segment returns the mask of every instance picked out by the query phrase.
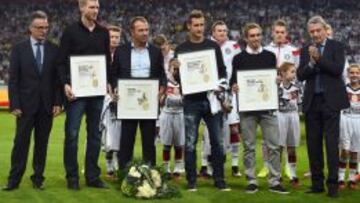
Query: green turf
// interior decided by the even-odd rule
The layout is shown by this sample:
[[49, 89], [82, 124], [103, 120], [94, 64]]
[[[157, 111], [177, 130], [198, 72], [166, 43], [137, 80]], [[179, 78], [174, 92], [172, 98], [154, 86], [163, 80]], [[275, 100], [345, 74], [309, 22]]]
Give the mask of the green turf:
[[[82, 191], [70, 191], [66, 188], [66, 184], [63, 163], [63, 150], [64, 134], [63, 130], [64, 122], [64, 116], [62, 115], [55, 120], [49, 144], [48, 153], [47, 165], [45, 174], [46, 178], [44, 191], [36, 191], [32, 188], [30, 179], [29, 178], [32, 173], [31, 163], [32, 159], [32, 152], [29, 153], [29, 160], [27, 169], [19, 189], [12, 192], [6, 192], [0, 191], [0, 202], [10, 203], [15, 202], [49, 202], [53, 203], [60, 202], [78, 202], [89, 203], [94, 202], [98, 203], [103, 202], [140, 202], [140, 201], [123, 197], [119, 190], [118, 183], [106, 182], [112, 187], [108, 190], [101, 190], [88, 188], [84, 186], [84, 177], [81, 178]], [[179, 199], [165, 200], [157, 201], [151, 200], [145, 202], [161, 202], [212, 203], [245, 202], [302, 202], [322, 202], [329, 201], [325, 194], [315, 195], [304, 194], [304, 192], [310, 184], [309, 180], [302, 178], [302, 174], [308, 169], [308, 161], [303, 138], [301, 146], [298, 150], [298, 172], [301, 183], [300, 189], [291, 190], [287, 179], [284, 180], [284, 184], [292, 192], [288, 195], [279, 195], [268, 192], [266, 180], [260, 180], [260, 191], [255, 194], [245, 194], [244, 190], [246, 182], [244, 177], [238, 178], [233, 178], [229, 175], [230, 169], [229, 161], [226, 164], [226, 180], [233, 190], [230, 192], [220, 192], [215, 189], [211, 180], [205, 180], [199, 179], [198, 184], [198, 191], [194, 193], [190, 193], [185, 190], [186, 182], [183, 177], [179, 184], [183, 197]], [[0, 185], [5, 185], [10, 165], [10, 157], [15, 127], [15, 119], [5, 111], [0, 111]], [[360, 198], [360, 191], [345, 191], [341, 193], [339, 198], [330, 202], [359, 202]], [[83, 165], [85, 133], [83, 124], [80, 136], [79, 153], [78, 155], [80, 163]], [[137, 140], [135, 156], [139, 157], [141, 153], [139, 135]], [[161, 164], [161, 146], [157, 146], [157, 161]], [[100, 162], [103, 169], [105, 168], [104, 159], [104, 155], [102, 152]], [[258, 164], [259, 169], [261, 164], [261, 153], [257, 153]], [[243, 169], [242, 164], [242, 153], [240, 154], [240, 168]], [[258, 152], [260, 152], [260, 140], [258, 140]], [[104, 169], [102, 173], [104, 177]]]

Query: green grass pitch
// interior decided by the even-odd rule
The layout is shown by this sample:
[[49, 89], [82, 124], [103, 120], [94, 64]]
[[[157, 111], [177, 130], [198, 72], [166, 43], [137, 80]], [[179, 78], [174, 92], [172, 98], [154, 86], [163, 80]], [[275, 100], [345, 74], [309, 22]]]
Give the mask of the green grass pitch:
[[[107, 181], [110, 188], [109, 190], [102, 190], [85, 187], [83, 177], [81, 177], [81, 191], [69, 191], [66, 187], [65, 174], [63, 164], [64, 122], [64, 114], [55, 119], [49, 143], [46, 169], [45, 172], [45, 191], [37, 191], [33, 189], [29, 178], [32, 173], [32, 151], [30, 151], [28, 160], [27, 169], [19, 189], [12, 192], [8, 192], [0, 191], [0, 202], [5, 203], [44, 202], [49, 203], [67, 202], [98, 203], [107, 202], [122, 203], [141, 202], [141, 200], [137, 200], [126, 198], [120, 193], [118, 183]], [[308, 170], [308, 162], [304, 137], [303, 124], [302, 127], [302, 140], [301, 145], [298, 149], [298, 172], [301, 186], [297, 189], [290, 188], [288, 179], [284, 178], [284, 186], [288, 188], [292, 192], [288, 195], [284, 195], [274, 194], [268, 191], [267, 181], [264, 179], [260, 179], [260, 189], [258, 193], [254, 194], [245, 194], [244, 190], [246, 183], [244, 176], [237, 178], [233, 178], [230, 174], [230, 161], [226, 162], [226, 179], [232, 190], [231, 192], [220, 192], [215, 189], [211, 180], [198, 179], [198, 191], [194, 193], [187, 192], [185, 188], [186, 184], [184, 175], [178, 184], [183, 197], [170, 200], [150, 200], [145, 202], [201, 203], [216, 203], [249, 202], [253, 203], [260, 202], [269, 202], [273, 203], [280, 202], [304, 203], [325, 202], [329, 201], [334, 202], [360, 202], [360, 192], [346, 190], [341, 192], [339, 198], [335, 200], [331, 200], [324, 194], [316, 195], [304, 194], [305, 190], [310, 186], [310, 181], [303, 178], [303, 173]], [[15, 128], [15, 119], [6, 111], [0, 111], [0, 184], [5, 186], [10, 166], [10, 156], [13, 143], [13, 139]], [[80, 166], [83, 166], [84, 155], [85, 127], [83, 122], [79, 140], [79, 152], [78, 154]], [[262, 165], [260, 143], [260, 135], [258, 135], [257, 164], [259, 170]], [[135, 157], [141, 157], [140, 136], [137, 136], [135, 152]], [[102, 168], [102, 178], [105, 179], [105, 170], [104, 153], [101, 153], [99, 161]], [[161, 165], [161, 146], [157, 145], [157, 163]], [[241, 146], [240, 163], [240, 168], [243, 169], [242, 162], [242, 148]], [[198, 156], [200, 151], [200, 142], [198, 142]], [[198, 165], [200, 168], [200, 160], [198, 157]]]

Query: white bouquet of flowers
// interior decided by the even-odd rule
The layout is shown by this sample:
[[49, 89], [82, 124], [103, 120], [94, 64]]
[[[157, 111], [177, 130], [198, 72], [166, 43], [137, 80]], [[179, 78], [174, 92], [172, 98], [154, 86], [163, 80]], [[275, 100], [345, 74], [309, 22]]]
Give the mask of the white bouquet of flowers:
[[140, 199], [161, 199], [166, 198], [181, 197], [179, 190], [174, 186], [172, 186], [167, 183], [168, 179], [163, 171], [159, 168], [153, 167], [145, 164], [139, 163], [134, 163], [125, 171], [125, 175], [121, 183], [121, 190], [124, 195], [128, 197], [132, 197]]

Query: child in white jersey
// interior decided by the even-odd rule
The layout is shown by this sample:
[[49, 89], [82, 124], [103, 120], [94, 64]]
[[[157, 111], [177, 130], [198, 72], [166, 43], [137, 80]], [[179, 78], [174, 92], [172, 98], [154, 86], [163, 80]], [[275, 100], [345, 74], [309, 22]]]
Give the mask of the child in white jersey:
[[351, 189], [356, 189], [356, 177], [358, 157], [358, 153], [360, 150], [360, 91], [360, 65], [354, 64], [347, 69], [349, 82], [346, 87], [346, 89], [350, 103], [350, 108], [343, 110], [341, 114], [340, 125], [340, 150], [339, 179], [339, 188], [344, 190], [345, 186], [345, 175], [347, 164], [349, 164], [349, 172], [348, 187]]
[[184, 171], [183, 166], [183, 149], [185, 142], [185, 135], [184, 118], [183, 111], [182, 96], [180, 90], [180, 86], [174, 78], [178, 72], [179, 63], [175, 59], [171, 59], [169, 63], [170, 68], [170, 73], [168, 77], [168, 80], [166, 92], [166, 97], [162, 98], [161, 99], [164, 106], [163, 106], [161, 115], [159, 119], [161, 128], [159, 133], [160, 135], [161, 142], [163, 145], [163, 161], [165, 169], [167, 173], [171, 174], [170, 165], [170, 155], [171, 147], [174, 146], [175, 152], [175, 167], [173, 173], [174, 178], [179, 178], [181, 173]]
[[295, 148], [299, 146], [300, 140], [300, 123], [298, 111], [298, 105], [300, 102], [300, 88], [295, 83], [296, 73], [296, 69], [294, 63], [284, 62], [279, 68], [279, 70], [282, 81], [279, 88], [279, 112], [278, 116], [279, 130], [279, 143], [282, 150], [286, 148], [288, 157], [287, 158], [290, 169], [290, 181], [293, 187], [297, 187], [299, 185], [299, 181], [296, 174], [296, 165], [297, 159], [296, 152]]

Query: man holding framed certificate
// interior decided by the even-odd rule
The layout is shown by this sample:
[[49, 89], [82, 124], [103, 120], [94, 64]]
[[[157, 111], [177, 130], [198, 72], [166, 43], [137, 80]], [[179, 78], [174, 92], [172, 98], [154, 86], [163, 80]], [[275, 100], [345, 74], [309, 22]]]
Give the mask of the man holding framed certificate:
[[[188, 183], [187, 187], [189, 191], [196, 191], [196, 146], [198, 135], [198, 130], [201, 119], [204, 119], [208, 127], [211, 145], [211, 159], [214, 171], [213, 176], [215, 182], [215, 186], [220, 190], [226, 191], [230, 190], [227, 186], [224, 180], [224, 160], [222, 125], [223, 125], [221, 110], [213, 115], [210, 107], [210, 103], [207, 97], [207, 92], [213, 81], [218, 82], [218, 78], [226, 78], [226, 69], [224, 64], [220, 47], [214, 42], [204, 37], [205, 20], [204, 15], [201, 11], [195, 10], [188, 16], [187, 24], [189, 39], [176, 48], [175, 53], [180, 62], [180, 73], [182, 90], [185, 95], [183, 99], [185, 123], [185, 164], [186, 176]], [[193, 85], [198, 90], [194, 92], [190, 91], [195, 88], [188, 88], [189, 92], [184, 92], [184, 86], [190, 87]], [[209, 90], [213, 90], [218, 87], [216, 85]]]
[[163, 66], [163, 57], [160, 49], [148, 43], [149, 31], [149, 25], [147, 20], [141, 16], [137, 16], [132, 19], [130, 23], [130, 30], [132, 41], [119, 47], [115, 53], [114, 58], [113, 66], [116, 71], [113, 81], [114, 88], [118, 83], [118, 118], [122, 119], [120, 150], [118, 154], [119, 169], [124, 169], [132, 159], [137, 127], [140, 126], [142, 141], [142, 146], [143, 160], [153, 165], [156, 163], [156, 153], [154, 141], [156, 134], [156, 122], [158, 111], [158, 100], [164, 92], [166, 84], [166, 78]]
[[[269, 178], [270, 191], [282, 194], [286, 194], [289, 192], [283, 188], [280, 183], [280, 152], [278, 128], [278, 121], [275, 110], [278, 108], [277, 98], [276, 71], [276, 58], [274, 54], [263, 49], [261, 45], [262, 33], [261, 27], [255, 23], [248, 23], [244, 29], [244, 36], [247, 43], [246, 49], [242, 52], [234, 57], [233, 62], [233, 71], [231, 80], [231, 84], [234, 91], [238, 93], [239, 101], [244, 100], [243, 104], [239, 103], [240, 117], [242, 122], [241, 126], [243, 138], [244, 150], [244, 160], [245, 174], [249, 183], [246, 189], [246, 193], [254, 193], [258, 191], [258, 185], [255, 172], [256, 168], [255, 162], [256, 160], [255, 154], [256, 144], [256, 130], [258, 123], [261, 126], [263, 139], [268, 149], [268, 166], [270, 171]], [[246, 91], [247, 95], [240, 95]], [[239, 76], [243, 76], [240, 81]]]
[[77, 155], [78, 147], [78, 139], [82, 116], [86, 113], [87, 133], [85, 171], [86, 186], [98, 188], [106, 188], [106, 186], [99, 177], [100, 175], [100, 168], [98, 165], [98, 159], [100, 151], [101, 135], [99, 128], [100, 118], [104, 97], [106, 92], [110, 63], [111, 62], [109, 33], [107, 29], [103, 27], [96, 22], [99, 9], [99, 4], [98, 0], [79, 0], [79, 5], [81, 16], [81, 20], [70, 25], [65, 29], [61, 40], [58, 66], [61, 80], [67, 100], [65, 106], [66, 111], [65, 130], [64, 162], [66, 171], [67, 187], [73, 190], [79, 190], [79, 176]]

